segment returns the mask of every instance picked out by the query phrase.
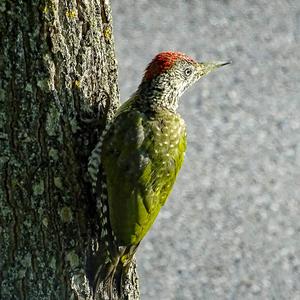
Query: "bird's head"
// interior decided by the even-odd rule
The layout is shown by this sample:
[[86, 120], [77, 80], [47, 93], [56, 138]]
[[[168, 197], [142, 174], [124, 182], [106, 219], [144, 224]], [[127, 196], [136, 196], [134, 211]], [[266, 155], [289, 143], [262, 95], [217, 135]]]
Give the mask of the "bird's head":
[[156, 93], [166, 100], [170, 100], [174, 99], [177, 101], [184, 91], [198, 81], [199, 79], [215, 69], [230, 63], [231, 62], [198, 62], [183, 53], [177, 52], [162, 52], [157, 54], [147, 67], [140, 87], [145, 89], [146, 95], [147, 98], [147, 92]]

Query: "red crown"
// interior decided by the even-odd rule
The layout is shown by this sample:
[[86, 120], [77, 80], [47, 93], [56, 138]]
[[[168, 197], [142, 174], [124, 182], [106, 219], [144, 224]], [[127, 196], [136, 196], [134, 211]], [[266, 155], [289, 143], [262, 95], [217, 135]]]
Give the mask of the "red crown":
[[193, 59], [186, 55], [182, 53], [178, 52], [162, 52], [158, 54], [157, 54], [151, 62], [147, 67], [145, 71], [145, 75], [144, 77], [146, 80], [150, 80], [160, 74], [171, 68], [177, 60], [185, 60], [191, 62], [195, 62]]

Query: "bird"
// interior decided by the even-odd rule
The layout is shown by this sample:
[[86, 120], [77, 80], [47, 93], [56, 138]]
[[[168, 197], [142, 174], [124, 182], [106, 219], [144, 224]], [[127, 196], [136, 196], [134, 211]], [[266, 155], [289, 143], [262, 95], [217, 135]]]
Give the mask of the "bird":
[[[110, 236], [110, 243], [106, 242], [110, 252], [110, 267], [108, 272], [111, 280], [118, 264], [128, 266], [138, 246], [153, 224], [159, 212], [169, 196], [183, 162], [187, 144], [185, 122], [177, 111], [181, 96], [184, 92], [201, 78], [214, 70], [231, 63], [230, 61], [222, 62], [199, 62], [184, 53], [172, 51], [166, 51], [157, 54], [145, 69], [143, 78], [137, 89], [127, 101], [120, 106], [112, 120], [108, 123], [90, 158], [89, 169], [94, 189], [101, 176], [100, 215], [102, 222], [102, 236]], [[100, 164], [103, 171], [100, 175]]]

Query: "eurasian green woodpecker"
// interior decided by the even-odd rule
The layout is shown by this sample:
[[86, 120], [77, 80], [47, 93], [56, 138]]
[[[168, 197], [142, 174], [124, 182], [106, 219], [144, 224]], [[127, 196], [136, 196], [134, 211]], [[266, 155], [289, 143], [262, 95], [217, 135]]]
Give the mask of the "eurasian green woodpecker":
[[[184, 121], [176, 111], [178, 106], [180, 95], [202, 77], [217, 68], [229, 64], [229, 62], [211, 63], [197, 62], [188, 56], [178, 52], [162, 52], [157, 55], [147, 67], [142, 81], [137, 90], [118, 110], [113, 120], [109, 123], [91, 157], [89, 169], [95, 187], [98, 176], [98, 170], [101, 162], [105, 175], [106, 181], [102, 187], [101, 204], [103, 224], [109, 224], [115, 244], [122, 249], [136, 248], [155, 220], [161, 208], [165, 203], [171, 191], [177, 175], [182, 165], [186, 148], [186, 130]], [[103, 235], [107, 234], [105, 229]]]

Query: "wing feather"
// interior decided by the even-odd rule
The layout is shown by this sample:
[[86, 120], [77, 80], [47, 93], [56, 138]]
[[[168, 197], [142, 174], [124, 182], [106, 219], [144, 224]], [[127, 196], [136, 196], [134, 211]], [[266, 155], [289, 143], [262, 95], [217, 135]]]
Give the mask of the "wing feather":
[[[118, 114], [114, 122], [110, 128], [103, 143], [103, 164], [106, 172], [109, 204], [110, 221], [115, 234], [122, 245], [136, 244], [140, 242], [151, 226], [155, 219], [161, 207], [165, 202], [171, 190], [176, 178], [176, 176], [182, 164], [186, 145], [185, 128], [181, 128], [177, 136], [170, 137], [164, 136], [164, 144], [158, 137], [163, 135], [165, 129], [162, 125], [161, 118], [165, 119], [166, 115], [158, 116], [152, 120], [148, 118], [145, 114], [135, 110], [125, 110]], [[181, 122], [179, 117], [173, 114], [169, 123], [177, 126]], [[171, 144], [177, 144], [171, 148], [167, 146]]]

